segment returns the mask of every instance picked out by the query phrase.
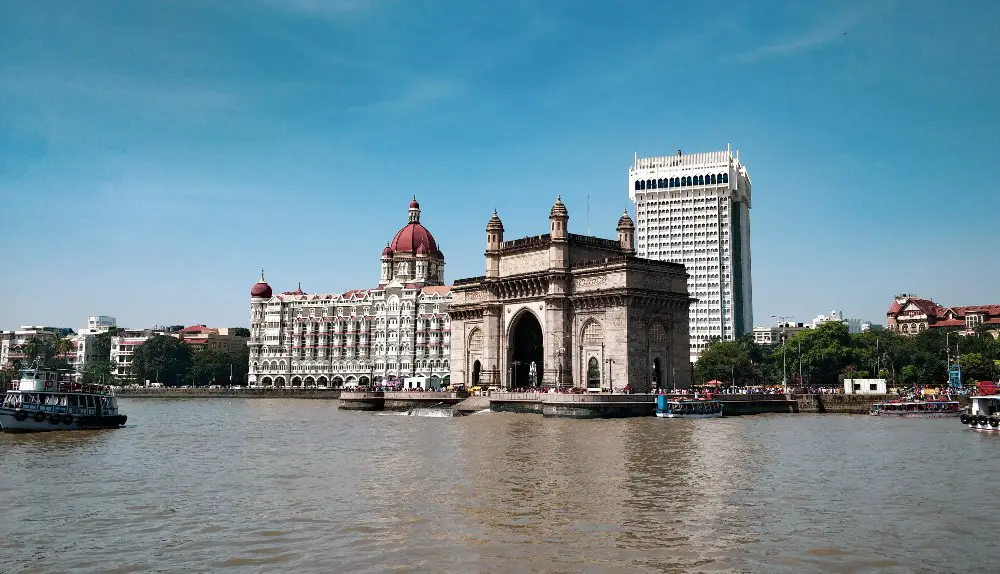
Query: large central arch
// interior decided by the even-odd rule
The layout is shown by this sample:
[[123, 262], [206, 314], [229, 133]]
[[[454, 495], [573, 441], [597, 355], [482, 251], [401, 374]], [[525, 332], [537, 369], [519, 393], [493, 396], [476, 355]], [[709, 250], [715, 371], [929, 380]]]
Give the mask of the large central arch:
[[[516, 316], [510, 330], [510, 343], [508, 357], [508, 366], [510, 370], [510, 384], [512, 388], [519, 388], [533, 386], [541, 386], [543, 377], [544, 356], [543, 347], [543, 334], [541, 326], [536, 316], [531, 311], [525, 311]], [[532, 362], [535, 366], [535, 380], [531, 381]]]

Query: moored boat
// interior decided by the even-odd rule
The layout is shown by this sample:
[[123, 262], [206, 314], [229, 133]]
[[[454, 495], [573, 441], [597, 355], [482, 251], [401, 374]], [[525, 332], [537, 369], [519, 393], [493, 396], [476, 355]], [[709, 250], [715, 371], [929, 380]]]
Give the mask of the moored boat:
[[975, 430], [990, 431], [1000, 431], [1000, 394], [971, 396], [971, 408], [968, 414], [962, 414], [960, 418], [962, 424], [964, 424]]
[[886, 401], [874, 403], [871, 408], [870, 414], [876, 416], [891, 416], [920, 418], [937, 417], [957, 416], [961, 414], [961, 406], [958, 401], [940, 400], [902, 400], [898, 401]]
[[657, 403], [656, 416], [663, 418], [717, 418], [723, 416], [723, 404], [717, 400], [691, 398], [671, 398], [666, 395], [657, 395]]
[[18, 379], [10, 383], [0, 409], [0, 429], [5, 432], [34, 432], [118, 428], [125, 424], [127, 417], [119, 413], [117, 400], [111, 387], [73, 382], [71, 371], [60, 371], [41, 368], [36, 366], [20, 369]]

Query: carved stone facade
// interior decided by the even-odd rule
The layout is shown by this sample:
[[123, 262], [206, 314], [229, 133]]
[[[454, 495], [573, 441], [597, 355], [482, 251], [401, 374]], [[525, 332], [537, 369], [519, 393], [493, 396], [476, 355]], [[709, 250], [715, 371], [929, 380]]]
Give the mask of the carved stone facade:
[[495, 211], [487, 226], [486, 276], [457, 280], [451, 289], [453, 299], [448, 311], [451, 321], [451, 382], [474, 386], [514, 389], [528, 387], [572, 387], [621, 391], [627, 385], [635, 392], [690, 387], [688, 275], [683, 265], [635, 257], [634, 224], [626, 212], [618, 222], [617, 241], [567, 233], [568, 212], [559, 198], [550, 212], [550, 234], [503, 241], [503, 225]]

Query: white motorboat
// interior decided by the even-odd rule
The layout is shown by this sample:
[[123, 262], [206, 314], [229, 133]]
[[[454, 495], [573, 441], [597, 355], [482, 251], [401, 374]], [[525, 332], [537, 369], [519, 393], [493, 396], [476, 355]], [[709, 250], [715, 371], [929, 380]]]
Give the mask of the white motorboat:
[[692, 398], [672, 398], [666, 395], [658, 395], [657, 400], [656, 416], [663, 418], [717, 418], [723, 416], [723, 404], [717, 400]]
[[960, 419], [961, 423], [966, 425], [975, 430], [988, 431], [1000, 431], [1000, 394], [971, 396], [971, 407], [968, 414], [961, 414]]
[[72, 371], [59, 371], [37, 367], [37, 361], [35, 366], [20, 369], [19, 378], [10, 383], [0, 409], [0, 427], [5, 432], [33, 432], [117, 428], [125, 424], [127, 417], [119, 413], [117, 401], [110, 386], [88, 384], [73, 382]]

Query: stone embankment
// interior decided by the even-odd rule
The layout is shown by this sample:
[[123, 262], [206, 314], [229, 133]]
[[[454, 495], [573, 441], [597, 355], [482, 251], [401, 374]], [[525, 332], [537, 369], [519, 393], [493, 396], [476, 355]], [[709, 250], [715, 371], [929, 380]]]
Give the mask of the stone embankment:
[[231, 389], [189, 388], [115, 388], [115, 395], [122, 398], [275, 398], [318, 399], [340, 399], [341, 389], [272, 388], [235, 388]]
[[391, 411], [408, 411], [413, 408], [448, 407], [461, 403], [468, 397], [467, 393], [450, 392], [374, 391], [343, 391], [341, 394], [339, 408], [345, 410], [378, 411], [386, 410]]

